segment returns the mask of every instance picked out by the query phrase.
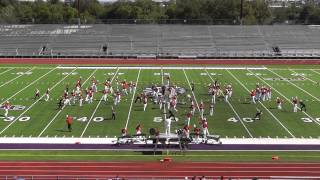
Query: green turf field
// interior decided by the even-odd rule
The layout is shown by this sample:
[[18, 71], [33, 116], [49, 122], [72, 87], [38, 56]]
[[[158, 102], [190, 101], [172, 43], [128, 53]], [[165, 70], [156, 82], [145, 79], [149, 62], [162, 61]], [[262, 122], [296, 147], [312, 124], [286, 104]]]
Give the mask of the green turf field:
[[[23, 110], [9, 111], [9, 118], [2, 116], [5, 110], [0, 110], [0, 136], [61, 137], [99, 137], [110, 137], [119, 136], [121, 129], [127, 127], [129, 133], [134, 135], [136, 125], [140, 122], [143, 126], [143, 132], [148, 133], [149, 128], [159, 128], [162, 132], [164, 128], [163, 122], [157, 121], [164, 115], [157, 104], [149, 103], [146, 111], [144, 113], [142, 104], [133, 102], [137, 94], [154, 84], [160, 86], [165, 80], [163, 74], [170, 74], [172, 83], [187, 90], [185, 94], [179, 96], [178, 100], [185, 100], [187, 94], [193, 95], [198, 105], [203, 100], [206, 106], [205, 115], [208, 120], [210, 134], [218, 134], [222, 137], [269, 137], [290, 138], [295, 137], [316, 138], [320, 137], [320, 114], [319, 110], [320, 100], [320, 70], [318, 66], [291, 66], [291, 70], [282, 66], [270, 66], [266, 69], [234, 69], [230, 68], [214, 69], [166, 68], [160, 69], [140, 68], [130, 69], [113, 67], [109, 69], [97, 69], [93, 68], [87, 69], [63, 69], [51, 66], [2, 66], [0, 68], [0, 100], [2, 105], [8, 99], [12, 105], [26, 106]], [[108, 79], [117, 79], [137, 82], [137, 91], [122, 98], [120, 104], [116, 106], [117, 120], [111, 120], [111, 107], [113, 103], [112, 97], [108, 102], [101, 101], [102, 93], [94, 94], [95, 101], [91, 104], [85, 103], [81, 108], [78, 102], [74, 105], [68, 106], [62, 110], [57, 110], [58, 99], [62, 94], [68, 83], [71, 90], [81, 75], [83, 87], [91, 86], [91, 80], [93, 76], [101, 83]], [[232, 84], [233, 90], [233, 95], [228, 104], [221, 99], [217, 101], [213, 116], [208, 115], [211, 98], [208, 94], [208, 85], [214, 80], [218, 80], [222, 86], [226, 84]], [[253, 90], [257, 83], [273, 88], [272, 101], [266, 101], [251, 105], [249, 91]], [[176, 116], [180, 120], [173, 123], [173, 130], [183, 127], [187, 112], [190, 108], [188, 104], [178, 105]], [[294, 95], [303, 100], [307, 106], [307, 112], [293, 113], [291, 99]], [[47, 103], [43, 99], [33, 100], [36, 88], [40, 90], [42, 96], [47, 88], [51, 89], [50, 99]], [[66, 132], [65, 118], [67, 114], [71, 115], [75, 118], [72, 132]], [[277, 110], [275, 97], [281, 97], [284, 101], [283, 110]], [[253, 120], [257, 107], [263, 111], [262, 120]], [[195, 115], [191, 120], [191, 125], [198, 124], [199, 111], [197, 110]], [[194, 96], [190, 91], [190, 82], [195, 82], [195, 91]], [[102, 90], [104, 86], [98, 84], [98, 90]]]

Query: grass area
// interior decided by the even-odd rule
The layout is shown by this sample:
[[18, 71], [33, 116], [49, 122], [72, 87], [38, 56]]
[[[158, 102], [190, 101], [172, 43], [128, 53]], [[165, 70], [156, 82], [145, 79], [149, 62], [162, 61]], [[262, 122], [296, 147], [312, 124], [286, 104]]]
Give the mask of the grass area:
[[[63, 151], [65, 150], [57, 151], [0, 151], [0, 161], [158, 161], [168, 156], [172, 157], [174, 161], [197, 161], [220, 162], [277, 162], [320, 162], [320, 156], [318, 152], [256, 152], [184, 152], [186, 153], [178, 152], [162, 152], [155, 155], [154, 156], [152, 151], [147, 153], [143, 152], [127, 152], [123, 151], [119, 152], [113, 151]], [[274, 156], [278, 156], [279, 160], [276, 161], [271, 159]]]
[[[130, 134], [135, 134], [135, 128], [139, 123], [143, 125], [143, 132], [148, 133], [149, 128], [158, 128], [164, 132], [163, 122], [154, 121], [164, 116], [158, 104], [153, 104], [150, 99], [147, 109], [143, 112], [143, 104], [133, 102], [137, 95], [153, 85], [161, 86], [166, 81], [165, 76], [170, 75], [171, 84], [186, 89], [186, 93], [178, 96], [178, 111], [174, 115], [180, 120], [173, 123], [172, 131], [183, 127], [190, 104], [187, 100], [187, 94], [192, 94], [190, 90], [190, 83], [195, 82], [194, 100], [199, 104], [202, 99], [205, 104], [205, 115], [208, 120], [210, 133], [220, 135], [224, 137], [307, 137], [318, 138], [320, 134], [320, 113], [318, 109], [320, 101], [319, 85], [320, 73], [319, 66], [292, 66], [290, 70], [284, 66], [270, 66], [266, 69], [184, 69], [179, 68], [173, 69], [154, 69], [142, 68], [128, 69], [124, 68], [118, 69], [114, 66], [110, 69], [62, 69], [51, 66], [28, 66], [20, 68], [22, 66], [1, 66], [0, 71], [1, 82], [0, 87], [0, 96], [1, 104], [8, 100], [14, 105], [22, 105], [24, 109], [9, 112], [9, 118], [0, 117], [0, 136], [47, 136], [52, 137], [56, 136], [93, 137], [110, 137], [119, 136], [121, 129], [127, 127]], [[117, 120], [111, 120], [111, 107], [114, 101], [111, 96], [107, 102], [101, 101], [102, 93], [97, 92], [94, 96], [94, 102], [90, 104], [86, 103], [81, 108], [78, 102], [61, 110], [57, 110], [58, 100], [68, 85], [71, 92], [75, 87], [76, 81], [81, 77], [84, 89], [91, 86], [91, 81], [94, 76], [99, 82], [98, 87], [99, 91], [105, 87], [101, 84], [107, 79], [114, 79], [113, 88], [117, 89], [115, 79], [128, 82], [132, 81], [137, 83], [137, 92], [122, 96], [120, 104], [116, 106]], [[215, 80], [219, 81], [222, 87], [230, 83], [233, 88], [233, 95], [228, 104], [220, 97], [215, 105], [214, 116], [209, 116], [209, 107], [211, 103], [211, 97], [208, 93], [208, 85]], [[249, 92], [258, 85], [272, 87], [272, 100], [254, 104], [250, 103]], [[296, 96], [307, 104], [307, 112], [292, 112], [291, 98]], [[49, 102], [42, 100], [33, 100], [37, 87], [43, 96], [47, 88], [51, 89]], [[67, 114], [72, 115], [75, 119], [72, 132], [65, 132], [65, 118]], [[284, 99], [283, 110], [277, 110], [275, 100], [276, 96]], [[199, 112], [197, 110], [191, 121], [191, 125], [198, 125]], [[257, 108], [263, 111], [261, 120], [253, 120]], [[5, 111], [0, 110], [0, 116]]]

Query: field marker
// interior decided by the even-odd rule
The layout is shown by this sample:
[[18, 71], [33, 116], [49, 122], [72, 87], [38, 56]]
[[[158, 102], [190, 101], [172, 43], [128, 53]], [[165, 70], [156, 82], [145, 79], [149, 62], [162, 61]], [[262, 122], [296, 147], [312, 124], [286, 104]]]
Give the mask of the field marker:
[[[25, 74], [22, 74], [10, 80], [5, 82], [5, 83], [0, 86], [1, 87], [2, 87], [7, 84], [8, 84], [13, 81], [24, 75]], [[26, 72], [29, 72], [33, 70], [34, 69], [36, 68], [34, 67], [30, 69]]]
[[[262, 81], [264, 83], [270, 87], [272, 87], [272, 89], [282, 96], [283, 97], [291, 104], [293, 104], [291, 100], [284, 95], [279, 91], [273, 87], [272, 86], [260, 77], [256, 76], [256, 77]], [[312, 119], [313, 121], [319, 125], [320, 125], [320, 123], [317, 121], [307, 113], [304, 111], [302, 111], [305, 115]], [[251, 72], [250, 70], [247, 71]], [[299, 107], [298, 109], [300, 109]]]
[[[103, 97], [101, 97], [99, 102], [96, 107], [89, 120], [80, 136], [80, 138], [82, 138], [85, 132], [93, 118], [93, 117], [95, 114], [102, 101]], [[119, 69], [119, 68], [117, 68], [117, 69], [112, 79], [111, 80], [111, 84], [118, 73]]]
[[[51, 70], [37, 79], [30, 83], [30, 84], [19, 91], [15, 93], [15, 94], [8, 98], [3, 102], [0, 104], [2, 104], [14, 97], [21, 92], [30, 86], [33, 85], [33, 84], [41, 79], [56, 69], [57, 68], [52, 68], [52, 70]], [[21, 98], [20, 99], [21, 101]]]
[[141, 69], [139, 69], [139, 70], [136, 81], [136, 88], [134, 92], [133, 93], [130, 106], [129, 109], [128, 115], [125, 127], [126, 130], [129, 122], [129, 121], [131, 113], [133, 103], [135, 95], [137, 88], [140, 75]]
[[1, 75], [5, 73], [14, 69], [15, 68], [9, 68], [9, 69], [1, 73], [0, 74]]
[[[45, 94], [43, 95], [38, 99], [30, 106], [22, 113], [15, 119], [9, 124], [1, 131], [0, 130], [0, 135], [6, 130], [15, 122], [22, 116], [30, 109], [45, 96]], [[53, 89], [64, 80], [68, 77], [71, 73], [67, 75], [52, 87], [50, 89], [52, 90]], [[73, 68], [75, 69], [71, 72], [73, 72], [78, 68]]]
[[[196, 103], [197, 108], [200, 114], [200, 110], [197, 100], [193, 91], [191, 91], [194, 99]], [[184, 74], [188, 83], [190, 89], [192, 89], [190, 82], [187, 75], [185, 71], [185, 69], [183, 69]], [[190, 123], [191, 122], [188, 122], [188, 126]]]
[[[302, 76], [302, 77], [310, 81], [315, 84], [317, 84], [317, 82], [303, 75]], [[288, 70], [294, 73], [295, 73], [299, 74], [297, 72], [291, 69]], [[304, 86], [304, 83], [303, 84]]]
[[[285, 127], [277, 117], [266, 107], [263, 103], [259, 101], [259, 102], [268, 112], [284, 129], [291, 135], [291, 137], [295, 138], [295, 136], [289, 131], [287, 127]], [[236, 77], [228, 70], [226, 70], [240, 85], [250, 93], [250, 90]]]
[[[38, 136], [39, 138], [41, 136], [52, 123], [56, 118], [62, 111], [64, 109], [60, 109], [62, 110], [59, 110], [56, 114], [50, 121], [47, 125], [40, 133]], [[88, 78], [84, 81], [83, 85], [90, 79], [97, 70], [97, 69], [93, 71]]]
[[[228, 100], [227, 102], [228, 104], [233, 111], [236, 115], [239, 120], [247, 132], [250, 137], [253, 138], [252, 134], [251, 133], [244, 123], [243, 123], [242, 119], [236, 111], [232, 105]], [[214, 83], [214, 80], [211, 76], [207, 70], [206, 68], [205, 70], [207, 74]], [[240, 99], [239, 100], [240, 102]]]
[[269, 71], [281, 78], [282, 78], [286, 81], [290, 83], [292, 85], [304, 92], [312, 97], [318, 101], [320, 101], [320, 99], [314, 96], [308, 92], [298, 86], [290, 81], [286, 79], [277, 73], [269, 69], [266, 69]]

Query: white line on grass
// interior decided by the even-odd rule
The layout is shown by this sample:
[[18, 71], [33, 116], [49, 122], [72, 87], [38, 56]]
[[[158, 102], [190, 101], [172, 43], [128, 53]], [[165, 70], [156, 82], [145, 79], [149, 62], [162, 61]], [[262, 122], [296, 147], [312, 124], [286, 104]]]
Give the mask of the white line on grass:
[[130, 106], [128, 115], [125, 127], [126, 130], [129, 122], [129, 121], [131, 113], [133, 103], [135, 95], [137, 88], [140, 75], [141, 69], [139, 69], [139, 70], [136, 81], [136, 89], [133, 93]]
[[[191, 91], [191, 92], [196, 103], [197, 108], [200, 113], [200, 110], [197, 100], [193, 91]], [[187, 75], [185, 71], [185, 69], [183, 69], [184, 74], [188, 83], [190, 89], [192, 89], [190, 82]], [[188, 123], [189, 125], [189, 122]]]
[[[101, 97], [100, 100], [92, 114], [89, 120], [80, 136], [80, 138], [82, 138], [85, 132], [92, 120], [94, 115], [95, 115], [96, 112], [102, 101], [103, 97]], [[117, 68], [117, 70], [112, 79], [111, 82], [111, 84], [118, 73], [119, 69], [120, 68]]]
[[[260, 79], [262, 82], [270, 87], [283, 97], [291, 104], [293, 105], [292, 101], [284, 95], [279, 91], [273, 87], [268, 83], [260, 77], [258, 76], [250, 70], [247, 70], [251, 73], [254, 74], [256, 78]], [[312, 119], [313, 121], [319, 125], [320, 125], [320, 123], [317, 121], [307, 113], [303, 111], [302, 111], [305, 115]]]
[[[62, 111], [64, 109], [60, 109], [62, 110], [59, 110], [56, 114], [50, 121], [47, 125], [40, 133], [38, 136], [39, 138], [41, 136], [52, 123], [56, 118]], [[98, 69], [94, 70], [88, 78], [84, 81], [83, 85], [90, 79], [97, 70]]]
[[[4, 85], [8, 84], [13, 81], [24, 75], [23, 72], [22, 74], [14, 78], [9, 81], [7, 81], [3, 84], [0, 86], [1, 87], [6, 86]], [[35, 67], [31, 68], [31, 69], [26, 72], [28, 72], [32, 71]]]
[[5, 73], [14, 69], [15, 68], [9, 68], [9, 69], [1, 73], [0, 74], [1, 75]]
[[280, 75], [273, 71], [269, 69], [266, 69], [269, 71], [281, 78], [285, 80], [285, 81], [290, 83], [292, 85], [304, 92], [312, 97], [318, 101], [320, 101], [320, 99], [314, 96], [308, 92], [298, 86], [290, 81], [286, 79]]
[[48, 72], [32, 82], [23, 88], [19, 91], [15, 93], [15, 94], [8, 98], [3, 102], [0, 104], [2, 104], [14, 97], [18, 94], [24, 90], [38, 81], [50, 73], [56, 69], [57, 68], [54, 68], [52, 69]]
[[320, 75], [319, 71], [318, 73], [315, 69], [308, 69], [315, 73]]
[[[284, 126], [280, 120], [267, 108], [264, 104], [259, 101], [259, 102], [268, 112], [284, 129], [291, 135], [291, 137], [295, 138], [295, 137], [286, 126]], [[240, 85], [250, 93], [250, 90], [236, 77], [228, 70], [227, 71]]]
[[[0, 135], [6, 130], [15, 122], [22, 116], [30, 109], [45, 96], [45, 94], [43, 95], [31, 105], [22, 113], [15, 119], [3, 129], [0, 133]], [[53, 89], [59, 84], [63, 81], [77, 69], [78, 68], [74, 68], [74, 70], [72, 71], [57, 83], [52, 87], [50, 89], [52, 90]]]
[[[232, 105], [228, 100], [227, 103], [236, 115], [239, 120], [243, 126], [250, 137], [253, 138], [253, 136], [249, 130], [243, 122], [242, 119], [236, 111]], [[207, 70], [206, 68], [205, 70], [207, 74], [210, 78], [213, 82], [214, 80], [211, 76]]]

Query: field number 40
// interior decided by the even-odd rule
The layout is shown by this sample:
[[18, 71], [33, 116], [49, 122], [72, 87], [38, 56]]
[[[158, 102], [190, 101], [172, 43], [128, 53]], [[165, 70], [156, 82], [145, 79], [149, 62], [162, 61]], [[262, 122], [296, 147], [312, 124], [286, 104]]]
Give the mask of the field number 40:
[[[242, 121], [247, 123], [251, 123], [255, 121], [255, 120], [259, 120], [254, 118], [244, 117], [246, 118], [242, 118]], [[226, 121], [231, 122], [235, 122], [236, 123], [240, 121], [241, 120], [234, 118], [236, 117], [232, 117], [230, 118]]]

